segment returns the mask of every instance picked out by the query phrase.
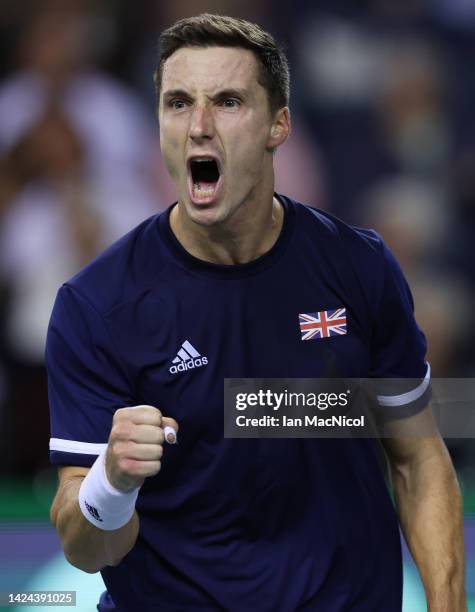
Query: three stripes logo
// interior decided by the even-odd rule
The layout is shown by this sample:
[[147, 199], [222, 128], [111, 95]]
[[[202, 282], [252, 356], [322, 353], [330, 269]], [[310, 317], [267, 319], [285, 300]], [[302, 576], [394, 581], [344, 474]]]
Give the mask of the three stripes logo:
[[173, 359], [172, 364], [169, 370], [171, 374], [175, 374], [199, 367], [207, 365], [208, 361], [207, 357], [203, 356], [192, 346], [190, 342], [186, 340], [186, 341], [182, 343], [181, 347], [178, 351], [177, 356]]
[[95, 520], [99, 522], [103, 522], [103, 520], [100, 516], [98, 511], [94, 506], [90, 505], [85, 501], [85, 505], [88, 511]]

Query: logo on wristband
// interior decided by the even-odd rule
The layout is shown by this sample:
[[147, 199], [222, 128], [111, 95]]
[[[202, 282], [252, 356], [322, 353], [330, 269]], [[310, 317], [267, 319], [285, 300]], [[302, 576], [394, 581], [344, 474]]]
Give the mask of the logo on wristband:
[[95, 507], [90, 505], [85, 501], [84, 502], [86, 507], [91, 516], [96, 520], [100, 522], [103, 522], [102, 518], [100, 516], [98, 511]]

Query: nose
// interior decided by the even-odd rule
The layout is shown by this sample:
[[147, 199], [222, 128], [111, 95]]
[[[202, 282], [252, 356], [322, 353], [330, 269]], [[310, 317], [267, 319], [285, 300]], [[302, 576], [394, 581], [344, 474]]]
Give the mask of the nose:
[[203, 106], [197, 107], [194, 110], [191, 117], [189, 133], [191, 139], [198, 142], [204, 139], [211, 139], [214, 135], [214, 123], [211, 111]]

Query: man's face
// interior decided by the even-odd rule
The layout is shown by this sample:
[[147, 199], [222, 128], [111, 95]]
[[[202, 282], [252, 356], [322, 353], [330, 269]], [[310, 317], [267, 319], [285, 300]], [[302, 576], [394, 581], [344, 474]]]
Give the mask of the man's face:
[[176, 51], [164, 64], [162, 78], [159, 111], [161, 150], [168, 169], [177, 189], [179, 201], [193, 221], [206, 225], [224, 222], [232, 216], [244, 202], [249, 202], [273, 188], [272, 148], [278, 144], [272, 138], [273, 119], [269, 107], [267, 92], [258, 82], [258, 63], [253, 53], [245, 49], [221, 47], [198, 48], [184, 47]]

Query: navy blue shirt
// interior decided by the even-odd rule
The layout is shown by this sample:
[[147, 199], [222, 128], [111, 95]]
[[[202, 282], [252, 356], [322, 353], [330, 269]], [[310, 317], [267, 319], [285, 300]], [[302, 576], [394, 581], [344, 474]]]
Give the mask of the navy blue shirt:
[[[224, 439], [223, 434], [223, 379], [233, 377], [322, 377], [402, 377], [418, 379], [413, 389], [378, 408], [392, 418], [421, 410], [428, 401], [428, 366], [424, 360], [426, 341], [414, 319], [411, 293], [396, 261], [375, 231], [352, 228], [330, 215], [278, 195], [285, 212], [282, 231], [274, 246], [263, 256], [247, 264], [231, 266], [202, 262], [185, 251], [169, 228], [169, 210], [144, 221], [60, 288], [51, 319], [46, 350], [51, 414], [50, 454], [53, 465], [91, 466], [108, 439], [115, 409], [147, 403], [179, 421], [179, 445], [165, 445], [161, 473], [144, 481], [137, 503], [141, 531], [133, 549], [117, 567], [107, 567], [101, 572], [109, 593], [102, 601], [100, 610], [216, 610], [270, 612], [301, 610], [341, 611], [401, 611], [402, 569], [398, 526], [373, 439]], [[302, 341], [298, 314], [326, 311], [346, 308], [346, 334]]]

